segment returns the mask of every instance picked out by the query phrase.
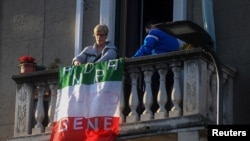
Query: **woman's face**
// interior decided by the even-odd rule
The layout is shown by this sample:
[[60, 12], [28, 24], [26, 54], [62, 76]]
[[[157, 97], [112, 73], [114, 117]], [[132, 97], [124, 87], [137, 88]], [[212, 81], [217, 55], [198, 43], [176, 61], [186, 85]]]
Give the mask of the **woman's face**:
[[107, 34], [101, 31], [100, 31], [96, 33], [95, 32], [95, 36], [96, 44], [99, 45], [97, 46], [102, 45], [106, 43], [107, 35]]

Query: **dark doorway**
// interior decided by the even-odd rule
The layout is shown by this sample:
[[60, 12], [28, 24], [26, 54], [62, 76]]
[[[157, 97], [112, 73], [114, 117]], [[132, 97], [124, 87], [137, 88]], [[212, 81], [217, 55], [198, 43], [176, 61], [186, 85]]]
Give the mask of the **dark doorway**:
[[172, 21], [173, 9], [173, 0], [142, 0], [144, 1], [143, 17], [143, 21], [144, 23], [148, 21], [149, 20], [156, 20], [160, 22], [163, 22]]
[[[173, 0], [126, 0], [122, 1], [125, 2], [121, 6], [122, 12], [120, 13], [127, 13], [125, 14], [121, 14], [120, 18], [122, 22], [120, 23], [122, 24], [124, 28], [119, 28], [125, 30], [121, 32], [121, 36], [123, 36], [122, 40], [119, 41], [123, 43], [124, 44], [121, 44], [122, 49], [120, 50], [123, 50], [122, 54], [129, 58], [133, 56], [136, 51], [138, 50], [142, 43], [145, 36], [145, 24], [150, 20], [156, 20], [160, 22], [165, 22], [172, 21], [173, 17]], [[139, 99], [142, 99], [143, 93], [143, 77], [142, 75], [139, 79], [138, 86], [138, 95]], [[125, 94], [129, 94], [131, 89], [131, 84], [129, 76], [124, 77], [126, 78], [124, 88], [124, 92]], [[129, 95], [125, 95], [125, 101], [129, 102]], [[138, 110], [139, 113], [143, 111], [143, 107], [139, 107]], [[127, 115], [129, 112], [129, 108], [126, 109], [124, 114]], [[158, 109], [154, 105], [152, 110]], [[157, 86], [153, 86], [151, 87], [158, 88], [158, 86]], [[159, 90], [157, 89], [152, 92], [156, 92]], [[170, 88], [172, 87], [166, 86]], [[156, 101], [155, 98], [154, 101]], [[139, 102], [142, 103], [142, 101]], [[128, 105], [128, 103], [125, 104]]]
[[[173, 0], [143, 0], [144, 4], [143, 11], [143, 24], [142, 22], [143, 27], [143, 31], [144, 32], [145, 26], [148, 21], [152, 21], [152, 20], [160, 22], [165, 22], [172, 21], [173, 17], [172, 18], [173, 12]], [[142, 34], [144, 34], [145, 37], [145, 33]]]
[[126, 39], [126, 57], [131, 57], [137, 50], [143, 42], [143, 40], [145, 36], [145, 24], [150, 20], [156, 20], [160, 22], [165, 22], [172, 21], [173, 17], [173, 0], [127, 0], [127, 13], [126, 28], [127, 26], [125, 41]]

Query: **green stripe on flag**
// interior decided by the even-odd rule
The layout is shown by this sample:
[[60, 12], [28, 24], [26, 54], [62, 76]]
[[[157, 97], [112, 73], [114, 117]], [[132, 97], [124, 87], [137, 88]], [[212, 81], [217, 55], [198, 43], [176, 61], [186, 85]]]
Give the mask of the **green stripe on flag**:
[[58, 82], [58, 89], [61, 89], [68, 86], [72, 86], [82, 84], [90, 84], [107, 81], [120, 81], [122, 80], [123, 72], [123, 68], [124, 58], [119, 58], [121, 59], [117, 59], [104, 62], [90, 63], [85, 64], [78, 66], [69, 66], [60, 68], [59, 73]]

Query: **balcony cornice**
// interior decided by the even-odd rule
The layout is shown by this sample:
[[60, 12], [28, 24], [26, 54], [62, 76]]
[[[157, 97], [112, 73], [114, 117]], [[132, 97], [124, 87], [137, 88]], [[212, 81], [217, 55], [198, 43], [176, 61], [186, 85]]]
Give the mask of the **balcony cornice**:
[[121, 129], [119, 133], [119, 139], [133, 138], [136, 137], [142, 137], [146, 135], [159, 135], [169, 133], [175, 133], [181, 129], [182, 130], [189, 130], [189, 131], [193, 129], [197, 130], [198, 127], [201, 130], [206, 130], [207, 122], [210, 121], [203, 116], [198, 114], [196, 115], [185, 116], [179, 117], [169, 118], [168, 120], [164, 119], [145, 121], [130, 123], [122, 124], [120, 125]]
[[58, 73], [59, 69], [53, 69], [49, 70], [39, 71], [27, 73], [17, 75], [13, 75], [12, 78], [16, 83], [30, 82], [39, 81], [46, 81], [50, 79], [57, 79], [58, 77]]

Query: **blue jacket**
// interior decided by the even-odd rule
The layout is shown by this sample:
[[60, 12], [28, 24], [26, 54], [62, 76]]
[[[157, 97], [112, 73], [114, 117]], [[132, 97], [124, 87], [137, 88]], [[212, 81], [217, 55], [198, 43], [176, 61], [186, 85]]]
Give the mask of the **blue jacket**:
[[170, 35], [165, 32], [158, 29], [151, 29], [149, 33], [146, 37], [145, 36], [144, 43], [140, 48], [135, 54], [133, 57], [143, 56], [148, 55], [157, 54], [174, 51], [178, 50], [180, 47], [178, 40], [174, 37]]

